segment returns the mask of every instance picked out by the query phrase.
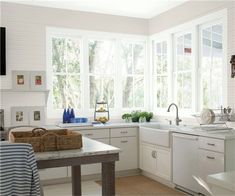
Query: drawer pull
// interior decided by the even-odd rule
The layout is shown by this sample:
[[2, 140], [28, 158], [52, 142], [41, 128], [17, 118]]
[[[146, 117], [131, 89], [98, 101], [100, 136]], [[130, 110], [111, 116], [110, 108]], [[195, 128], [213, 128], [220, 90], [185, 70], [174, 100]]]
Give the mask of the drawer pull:
[[85, 134], [85, 136], [92, 136], [94, 135], [90, 133], [86, 133], [88, 134]]
[[208, 159], [215, 159], [215, 157], [207, 156]]
[[215, 146], [215, 144], [213, 143], [207, 143], [207, 145], [211, 146]]
[[123, 134], [129, 133], [126, 131], [121, 131], [122, 135]]
[[152, 157], [155, 158], [156, 158], [156, 151], [152, 151]]
[[128, 141], [124, 140], [126, 141], [121, 141], [121, 143], [128, 143]]

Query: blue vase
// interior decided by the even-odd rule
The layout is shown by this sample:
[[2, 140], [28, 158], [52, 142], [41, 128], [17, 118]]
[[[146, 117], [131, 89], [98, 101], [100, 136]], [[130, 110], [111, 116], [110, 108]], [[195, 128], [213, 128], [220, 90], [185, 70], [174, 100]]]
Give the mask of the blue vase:
[[63, 123], [66, 123], [66, 109], [64, 109], [63, 116]]
[[75, 115], [73, 107], [71, 110], [70, 117], [71, 118], [75, 118]]
[[69, 123], [70, 119], [70, 109], [68, 108], [66, 112], [66, 123]]

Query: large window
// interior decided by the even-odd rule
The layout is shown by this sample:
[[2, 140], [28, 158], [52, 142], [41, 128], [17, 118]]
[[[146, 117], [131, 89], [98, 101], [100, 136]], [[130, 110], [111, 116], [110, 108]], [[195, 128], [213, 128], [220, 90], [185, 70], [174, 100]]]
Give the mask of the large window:
[[174, 90], [175, 100], [179, 107], [180, 108], [187, 109], [191, 109], [192, 107], [192, 86], [193, 88], [192, 81], [192, 34], [190, 33], [185, 33], [174, 37], [176, 38], [175, 39], [174, 45], [175, 53], [175, 60], [174, 75], [175, 79], [174, 86]]
[[81, 40], [67, 37], [68, 38], [60, 37], [53, 37], [51, 41], [52, 41], [52, 62], [53, 78], [53, 108], [58, 109], [62, 109], [66, 107], [72, 107], [78, 109], [81, 107], [81, 83], [80, 76], [81, 72], [80, 65], [81, 58], [80, 56], [81, 44]]
[[111, 40], [99, 40], [93, 39], [88, 41], [89, 49], [89, 73], [90, 95], [90, 108], [94, 108], [95, 104], [96, 101], [100, 101], [103, 100], [108, 102], [110, 107], [113, 108], [114, 106], [114, 87], [115, 65], [114, 59], [115, 53], [115, 41]]
[[123, 73], [122, 80], [122, 92], [123, 90], [122, 106], [125, 108], [139, 108], [144, 107], [144, 67], [146, 59], [145, 58], [145, 42], [139, 42], [141, 43], [135, 42], [121, 41], [120, 46], [120, 60], [122, 67], [122, 75]]
[[162, 108], [166, 111], [168, 104], [172, 102], [176, 103], [181, 110], [187, 115], [190, 113], [199, 112], [204, 108], [218, 109], [222, 105], [226, 105], [226, 77], [224, 77], [226, 69], [226, 49], [224, 46], [224, 41], [226, 37], [226, 29], [224, 28], [226, 23], [226, 14], [224, 10], [213, 15], [193, 21], [187, 24], [165, 31], [153, 36], [152, 41], [152, 64], [153, 68], [152, 75], [152, 82], [153, 90], [151, 93], [153, 100], [151, 103], [154, 107], [155, 112]]
[[211, 24], [213, 25], [201, 26], [200, 31], [200, 48], [201, 54], [200, 52], [201, 76], [201, 83], [200, 88], [202, 101], [201, 99], [201, 107], [219, 108], [222, 104], [222, 83], [223, 61], [223, 41], [222, 43], [223, 37], [223, 29], [222, 24]]
[[153, 56], [154, 56], [153, 63], [153, 70], [154, 78], [153, 76], [154, 86], [154, 105], [158, 108], [166, 108], [168, 104], [168, 89], [169, 91], [168, 84], [168, 72], [167, 53], [167, 41], [163, 41], [161, 42], [154, 42], [153, 49], [154, 49]]
[[146, 42], [147, 38], [144, 36], [132, 36], [108, 33], [81, 31], [65, 29], [49, 28], [48, 33], [48, 58], [49, 66], [48, 70], [50, 74], [48, 78], [48, 85], [52, 90], [49, 96], [48, 113], [50, 117], [57, 117], [61, 116], [61, 109], [71, 107], [77, 110], [76, 113], [82, 115], [93, 115], [95, 105], [96, 101], [107, 101], [111, 110], [112, 114], [119, 115], [123, 113], [123, 110], [141, 109], [146, 107], [145, 95], [146, 91], [144, 87], [145, 77], [147, 65], [146, 64]]

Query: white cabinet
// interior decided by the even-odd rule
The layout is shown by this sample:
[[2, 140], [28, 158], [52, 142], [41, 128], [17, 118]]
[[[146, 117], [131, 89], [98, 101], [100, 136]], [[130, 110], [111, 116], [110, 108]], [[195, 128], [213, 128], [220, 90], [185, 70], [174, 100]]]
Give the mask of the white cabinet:
[[170, 180], [171, 178], [171, 150], [166, 148], [166, 149], [153, 145], [142, 142], [140, 148], [140, 167], [141, 169], [150, 173], [154, 175], [158, 176], [167, 180]]
[[57, 168], [41, 169], [39, 170], [40, 180], [45, 180], [56, 179], [63, 178], [67, 177], [67, 167], [59, 167]]
[[111, 138], [111, 145], [117, 147], [121, 149], [121, 151], [119, 154], [119, 161], [116, 162], [116, 171], [125, 170], [134, 169], [138, 168], [138, 153], [137, 138], [135, 137], [123, 137], [119, 138]]

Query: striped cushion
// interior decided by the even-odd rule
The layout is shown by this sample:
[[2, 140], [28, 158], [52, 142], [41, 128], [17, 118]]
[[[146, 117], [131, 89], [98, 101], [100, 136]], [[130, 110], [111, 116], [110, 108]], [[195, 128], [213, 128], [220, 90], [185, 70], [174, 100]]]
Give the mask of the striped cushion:
[[12, 143], [6, 142], [0, 142], [0, 180], [1, 184], [0, 189], [0, 195], [6, 195], [13, 196], [11, 195], [24, 196], [35, 196], [40, 195], [40, 182], [37, 167], [35, 156], [34, 152], [31, 145], [29, 144]]

